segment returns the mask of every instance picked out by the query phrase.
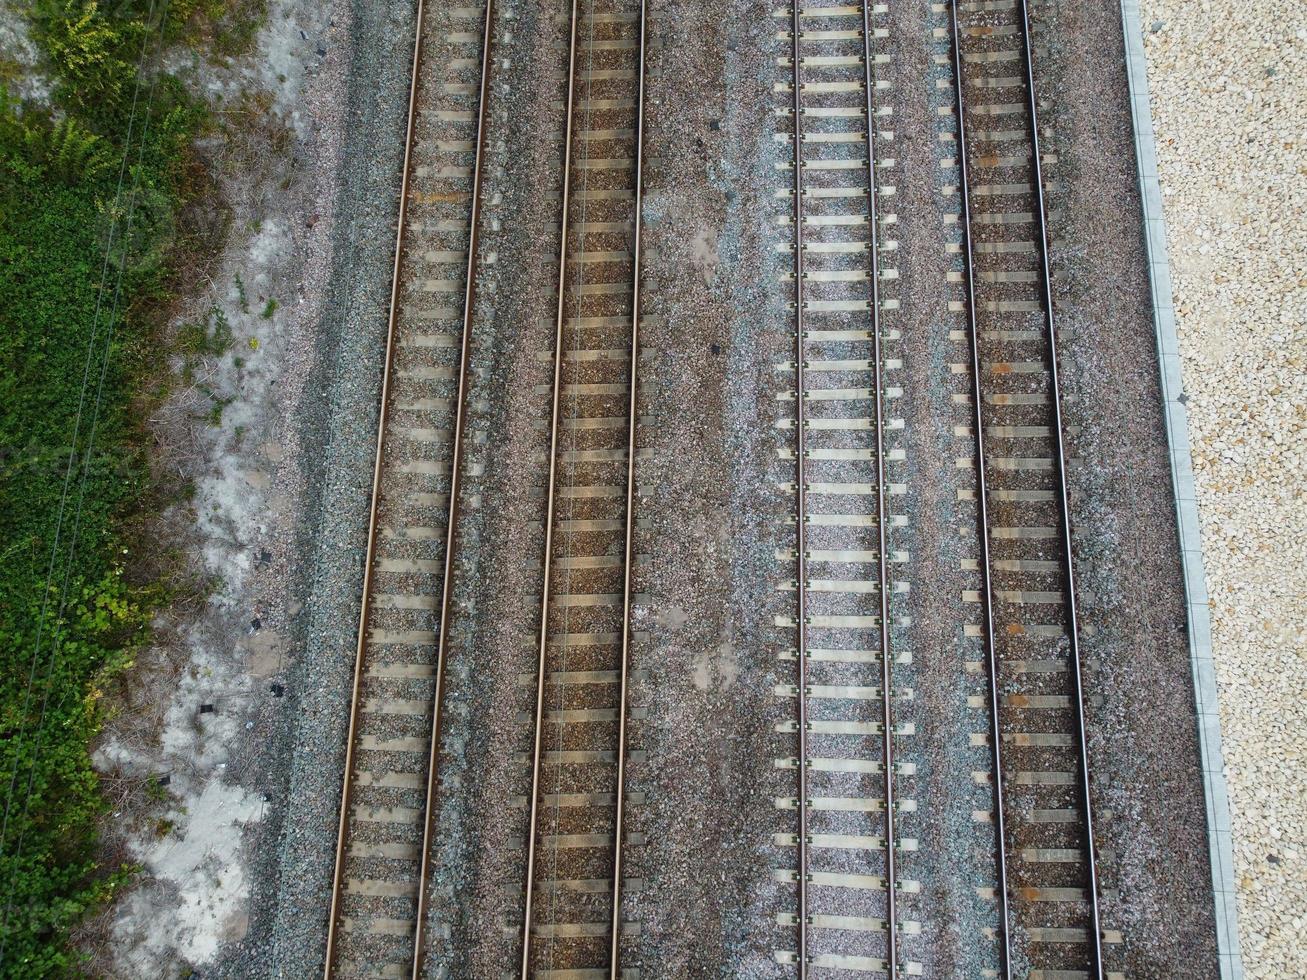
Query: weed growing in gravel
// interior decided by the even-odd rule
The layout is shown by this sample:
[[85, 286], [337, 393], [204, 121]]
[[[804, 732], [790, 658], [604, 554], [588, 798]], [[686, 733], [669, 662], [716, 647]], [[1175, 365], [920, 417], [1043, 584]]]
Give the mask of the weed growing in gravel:
[[221, 308], [213, 306], [205, 322], [184, 324], [177, 330], [175, 344], [177, 351], [186, 357], [198, 357], [205, 356], [220, 357], [232, 347], [233, 333], [229, 322]]
[[212, 404], [206, 418], [207, 424], [214, 427], [221, 426], [223, 411], [234, 401], [234, 397], [225, 397], [217, 396], [206, 388], [204, 391], [212, 400]]

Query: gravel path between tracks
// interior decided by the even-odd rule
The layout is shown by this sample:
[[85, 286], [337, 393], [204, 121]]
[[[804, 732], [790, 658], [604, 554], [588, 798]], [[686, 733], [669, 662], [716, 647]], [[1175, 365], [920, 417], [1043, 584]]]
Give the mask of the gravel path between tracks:
[[776, 585], [784, 567], [774, 552], [794, 539], [785, 521], [794, 503], [776, 488], [794, 470], [778, 457], [777, 396], [785, 377], [773, 367], [793, 349], [777, 275], [790, 261], [774, 249], [782, 234], [776, 164], [785, 158], [771, 107], [777, 25], [763, 0], [739, 0], [716, 8], [693, 2], [654, 3], [645, 151], [651, 162], [646, 172], [643, 276], [645, 326], [642, 331], [641, 411], [654, 421], [640, 436], [649, 461], [637, 469], [637, 515], [652, 522], [640, 545], [652, 555], [636, 584], [649, 597], [635, 612], [648, 638], [633, 649], [632, 667], [648, 669], [650, 682], [636, 687], [632, 702], [649, 712], [630, 737], [647, 758], [628, 770], [628, 789], [647, 793], [648, 805], [630, 810], [628, 827], [646, 843], [629, 851], [627, 870], [644, 881], [643, 891], [626, 890], [625, 916], [640, 927], [623, 952], [622, 966], [641, 968], [641, 976], [783, 977], [772, 952], [794, 942], [794, 933], [775, 922], [795, 894], [771, 872], [794, 858], [771, 836], [795, 825], [773, 800], [793, 793], [793, 780], [771, 760], [793, 751], [793, 739], [776, 731], [793, 709], [774, 689], [793, 674], [776, 656], [791, 636], [772, 624], [793, 607]]
[[1249, 977], [1307, 976], [1307, 947], [1300, 937], [1307, 920], [1307, 751], [1302, 734], [1307, 728], [1307, 599], [1302, 570], [1307, 563], [1307, 497], [1300, 482], [1307, 463], [1307, 281], [1300, 260], [1307, 246], [1303, 183], [1307, 171], [1302, 121], [1307, 115], [1307, 12], [1297, 0], [1273, 0], [1251, 5], [1229, 0], [1145, 0], [1141, 7], [1178, 324], [1210, 600], [1226, 772], [1231, 798], [1241, 942]]

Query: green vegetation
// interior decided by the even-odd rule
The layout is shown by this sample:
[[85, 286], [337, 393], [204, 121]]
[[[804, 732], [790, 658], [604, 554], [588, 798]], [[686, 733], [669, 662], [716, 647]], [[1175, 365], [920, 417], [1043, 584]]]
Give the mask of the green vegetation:
[[[156, 326], [169, 290], [168, 269], [178, 243], [173, 223], [187, 183], [187, 151], [204, 115], [175, 81], [139, 67], [151, 64], [161, 35], [175, 38], [196, 13], [174, 11], [165, 24], [148, 21], [146, 0], [34, 0], [28, 24], [54, 82], [54, 108], [14, 104], [0, 86], [0, 553], [0, 946], [0, 976], [43, 977], [76, 974], [78, 958], [67, 946], [68, 931], [127, 880], [132, 868], [99, 866], [95, 825], [105, 809], [87, 751], [101, 721], [101, 692], [108, 679], [128, 665], [142, 640], [160, 587], [133, 579], [125, 522], [148, 506], [149, 471], [135, 444], [130, 404], [136, 385], [159, 364]], [[213, 317], [180, 341], [195, 356], [231, 346], [230, 327]]]
[[202, 357], [221, 357], [232, 348], [233, 334], [229, 321], [221, 308], [214, 306], [210, 310], [204, 322], [183, 324], [177, 331], [174, 345], [177, 352], [182, 355], [181, 379], [189, 385], [193, 380], [195, 370]]
[[210, 57], [218, 59], [229, 58], [247, 54], [253, 49], [258, 31], [266, 18], [266, 0], [174, 0], [170, 9], [170, 22], [166, 29], [168, 39], [182, 41], [207, 52]]

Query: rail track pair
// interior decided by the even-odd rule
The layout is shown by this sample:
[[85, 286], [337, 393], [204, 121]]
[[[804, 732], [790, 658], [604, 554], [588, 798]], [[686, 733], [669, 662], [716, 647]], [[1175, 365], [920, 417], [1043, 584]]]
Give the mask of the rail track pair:
[[[899, 336], [881, 317], [899, 303], [882, 301], [882, 227], [898, 218], [880, 213], [882, 172], [894, 164], [881, 150], [893, 140], [889, 106], [878, 106], [876, 65], [888, 58], [876, 50], [878, 6], [869, 3], [791, 8], [793, 254], [795, 258], [796, 601], [798, 831], [796, 950], [779, 956], [800, 970], [919, 973], [919, 964], [903, 951], [917, 924], [902, 913], [900, 896], [917, 890], [900, 863], [912, 854], [897, 831], [898, 814], [912, 812], [896, 786], [913, 768], [895, 764], [895, 743], [912, 730], [898, 715], [911, 692], [894, 687], [893, 608], [902, 574], [891, 577], [893, 518], [887, 505], [895, 454], [886, 448], [887, 370], [894, 362], [881, 347]], [[970, 341], [979, 553], [974, 560], [987, 656], [995, 857], [996, 933], [1001, 974], [1051, 978], [1105, 975], [1090, 790], [1050, 264], [1029, 14], [1025, 0], [956, 0], [948, 6], [962, 211], [959, 221]]]
[[[443, 694], [448, 662], [460, 510], [469, 494], [464, 442], [478, 272], [478, 239], [496, 20], [495, 0], [476, 7], [436, 7], [419, 3], [402, 194], [360, 630], [326, 961], [326, 976], [422, 976], [426, 963], [431, 865], [439, 780]], [[520, 975], [568, 971], [569, 976], [606, 976], [619, 957], [630, 608], [632, 596], [644, 70], [644, 5], [638, 0], [573, 0], [570, 13], [556, 324], [546, 497], [544, 562], [530, 767]]]
[[[896, 763], [896, 744], [915, 732], [902, 710], [914, 693], [895, 684], [895, 595], [906, 595], [906, 569], [892, 570], [899, 515], [890, 514], [892, 471], [902, 452], [886, 446], [893, 387], [884, 375], [899, 363], [883, 349], [900, 338], [892, 318], [901, 301], [881, 296], [897, 273], [881, 266], [897, 245], [880, 234], [899, 217], [880, 208], [893, 168], [893, 106], [881, 102], [877, 67], [889, 62], [885, 6], [869, 3], [796, 5], [790, 9], [786, 87], [790, 95], [795, 359], [792, 422], [795, 433], [794, 657], [797, 668], [797, 826], [794, 880], [797, 886], [796, 947], [776, 955], [799, 971], [917, 974], [921, 966], [909, 953], [918, 925], [902, 907], [919, 890], [908, 869], [916, 839], [900, 834], [900, 817], [913, 818], [912, 764]], [[1045, 197], [1026, 0], [955, 0], [948, 9], [961, 197], [959, 228], [971, 352], [970, 370], [978, 553], [973, 560], [987, 661], [994, 830], [997, 959], [1002, 974], [1047, 980], [1105, 975], [1091, 809]]]
[[[914, 893], [901, 865], [911, 854], [899, 820], [912, 809], [898, 786], [911, 770], [895, 761], [905, 692], [894, 685], [893, 555], [886, 344], [896, 332], [883, 322], [880, 173], [893, 162], [880, 152], [876, 5], [793, 6], [789, 12], [795, 339], [793, 414], [795, 745], [794, 907], [781, 918], [794, 927], [795, 947], [777, 954], [805, 977], [809, 971], [916, 972], [900, 896]], [[979, 589], [989, 670], [999, 954], [1004, 976], [1065, 977], [1103, 973], [1046, 227], [1028, 22], [1024, 0], [950, 3], [976, 448]], [[636, 440], [646, 5], [638, 0], [573, 0], [570, 13], [556, 322], [541, 605], [521, 934], [520, 974], [619, 975]], [[493, 0], [480, 6], [419, 9], [377, 461], [327, 954], [327, 976], [422, 976], [455, 557], [466, 473], [462, 468], [495, 14]]]

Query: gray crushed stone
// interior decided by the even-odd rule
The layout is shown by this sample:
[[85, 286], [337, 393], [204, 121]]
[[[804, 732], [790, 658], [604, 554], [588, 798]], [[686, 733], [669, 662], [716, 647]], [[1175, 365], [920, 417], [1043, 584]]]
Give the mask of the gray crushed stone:
[[338, 167], [328, 169], [319, 196], [335, 213], [330, 256], [314, 285], [327, 291], [314, 374], [307, 386], [298, 428], [308, 486], [298, 541], [304, 561], [288, 586], [303, 608], [288, 625], [290, 669], [281, 721], [256, 750], [267, 776], [269, 815], [252, 847], [255, 883], [247, 937], [226, 951], [213, 977], [312, 976], [321, 971], [337, 829], [337, 812], [360, 599], [362, 548], [368, 516], [394, 234], [395, 201], [398, 197], [412, 37], [412, 10], [406, 5], [382, 6], [359, 2], [338, 14], [350, 52], [344, 77], [335, 80], [340, 117]]

